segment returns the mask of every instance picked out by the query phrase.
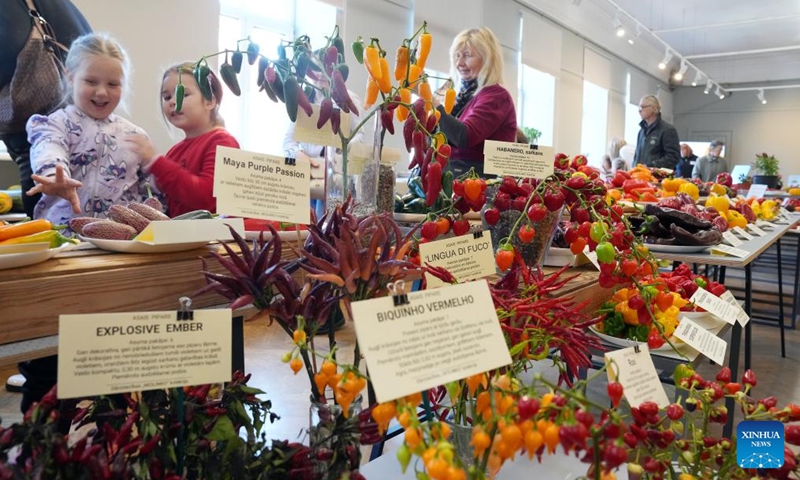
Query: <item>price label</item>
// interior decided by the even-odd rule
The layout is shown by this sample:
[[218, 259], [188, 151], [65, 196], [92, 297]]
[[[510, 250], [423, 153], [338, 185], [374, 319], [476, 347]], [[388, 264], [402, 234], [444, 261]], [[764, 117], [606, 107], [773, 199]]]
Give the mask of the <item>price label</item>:
[[622, 384], [625, 397], [629, 404], [635, 407], [646, 401], [653, 401], [661, 407], [666, 407], [670, 402], [659, 378], [647, 345], [643, 343], [638, 346], [607, 352], [604, 356], [610, 381], [616, 381]]
[[723, 300], [704, 289], [705, 288], [699, 287], [689, 300], [693, 303], [730, 324], [735, 323], [738, 315], [738, 308]]
[[600, 270], [600, 265], [595, 251], [590, 251], [588, 245], [584, 248], [583, 255], [598, 269], [596, 270]]
[[719, 244], [712, 247], [712, 253], [721, 253], [742, 258], [746, 258], [750, 254], [748, 251], [736, 248], [721, 244]]
[[734, 232], [735, 232], [747, 240], [752, 240], [754, 237], [744, 230], [742, 227], [737, 226], [733, 228]]
[[685, 317], [681, 317], [680, 322], [675, 331], [674, 336], [682, 340], [687, 344], [719, 365], [723, 364], [727, 347], [727, 343], [723, 340], [715, 335], [709, 332], [690, 319]]
[[743, 244], [743, 242], [733, 234], [730, 230], [726, 230], [722, 235], [724, 240], [725, 240], [733, 246], [735, 247], [739, 246]]
[[763, 228], [773, 229], [776, 227], [771, 223], [761, 219], [757, 219], [755, 226], [756, 225]]
[[766, 232], [760, 228], [755, 224], [749, 222], [748, 227], [749, 229], [758, 236], [765, 236]]

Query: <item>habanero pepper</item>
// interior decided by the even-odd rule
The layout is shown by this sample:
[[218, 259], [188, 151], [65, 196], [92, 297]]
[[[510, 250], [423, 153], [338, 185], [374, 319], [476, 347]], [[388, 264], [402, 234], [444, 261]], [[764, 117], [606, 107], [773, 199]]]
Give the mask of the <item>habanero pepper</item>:
[[416, 64], [420, 69], [424, 69], [425, 67], [428, 56], [431, 50], [432, 42], [432, 35], [428, 33], [424, 33], [420, 35], [418, 43], [418, 48]]
[[396, 55], [394, 71], [394, 77], [398, 82], [403, 80], [406, 76], [408, 68], [409, 54], [409, 50], [407, 46], [399, 46], [396, 52]]
[[371, 45], [366, 47], [365, 52], [364, 64], [368, 72], [376, 81], [380, 81], [382, 76], [382, 72], [380, 62], [379, 51], [377, 47]]
[[442, 187], [442, 170], [441, 165], [437, 162], [431, 162], [428, 168], [426, 179], [426, 205], [429, 207], [433, 205], [438, 197]]
[[301, 92], [300, 88], [296, 78], [293, 74], [286, 77], [283, 83], [283, 88], [284, 98], [287, 114], [292, 123], [296, 122], [299, 102], [298, 94]]

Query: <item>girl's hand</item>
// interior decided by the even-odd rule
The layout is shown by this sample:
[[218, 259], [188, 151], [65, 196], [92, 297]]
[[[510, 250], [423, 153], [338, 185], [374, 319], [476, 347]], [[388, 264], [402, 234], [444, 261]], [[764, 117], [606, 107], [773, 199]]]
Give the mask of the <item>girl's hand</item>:
[[125, 136], [121, 139], [126, 143], [128, 149], [135, 153], [141, 160], [142, 167], [146, 168], [154, 161], [157, 156], [153, 144], [147, 136], [143, 134], [132, 133]]
[[74, 213], [81, 214], [82, 210], [79, 197], [77, 193], [77, 188], [84, 186], [81, 182], [70, 178], [65, 175], [63, 165], [57, 165], [55, 176], [48, 176], [32, 175], [31, 178], [38, 184], [26, 192], [30, 196], [40, 193], [56, 196], [66, 199], [71, 205]]

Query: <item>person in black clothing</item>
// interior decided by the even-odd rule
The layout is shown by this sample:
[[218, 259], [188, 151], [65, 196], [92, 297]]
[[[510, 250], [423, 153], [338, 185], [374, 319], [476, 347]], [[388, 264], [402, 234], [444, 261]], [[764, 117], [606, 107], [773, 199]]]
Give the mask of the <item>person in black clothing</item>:
[[[17, 67], [17, 57], [28, 41], [34, 24], [34, 14], [30, 13], [27, 0], [0, 0], [0, 91], [10, 86]], [[38, 14], [49, 24], [50, 29], [43, 30], [51, 32], [57, 42], [68, 47], [74, 39], [91, 31], [90, 24], [70, 0], [31, 0]], [[33, 209], [41, 195], [29, 196], [24, 193], [34, 186], [29, 156], [30, 146], [23, 121], [21, 126], [0, 125], [0, 138], [4, 143], [8, 152], [19, 168], [25, 210], [28, 216], [33, 217]], [[19, 368], [26, 380], [22, 389], [23, 397], [20, 405], [22, 412], [26, 412], [32, 403], [39, 400], [57, 382], [57, 355], [20, 363]], [[61, 85], [57, 82], [50, 87], [56, 91], [61, 91]], [[56, 109], [57, 105], [51, 105], [50, 111], [41, 111], [36, 113], [47, 114]], [[67, 53], [63, 52], [62, 63]]]
[[691, 179], [693, 169], [698, 157], [693, 154], [691, 147], [687, 144], [684, 143], [680, 145], [681, 157], [676, 166], [674, 177], [687, 178]]
[[[18, 55], [30, 37], [34, 23], [34, 16], [30, 14], [27, 0], [0, 0], [0, 91], [10, 85], [16, 69]], [[57, 42], [68, 47], [75, 38], [91, 31], [90, 24], [70, 0], [33, 0], [33, 6], [49, 25]], [[27, 216], [33, 218], [33, 209], [41, 195], [29, 196], [25, 193], [34, 186], [29, 156], [30, 147], [24, 123], [20, 126], [8, 126], [0, 125], [0, 138], [4, 143], [9, 154], [19, 168], [23, 202]], [[60, 92], [60, 84], [53, 84], [52, 89]], [[50, 111], [40, 111], [39, 114], [49, 114]], [[52, 105], [50, 110], [54, 110], [58, 105]], [[63, 52], [62, 62], [67, 52]]]
[[678, 137], [676, 128], [661, 118], [661, 103], [655, 95], [646, 95], [639, 101], [639, 112], [642, 119], [639, 125], [641, 129], [638, 136], [634, 160], [634, 166], [640, 164], [650, 167], [665, 168], [675, 170], [680, 154]]

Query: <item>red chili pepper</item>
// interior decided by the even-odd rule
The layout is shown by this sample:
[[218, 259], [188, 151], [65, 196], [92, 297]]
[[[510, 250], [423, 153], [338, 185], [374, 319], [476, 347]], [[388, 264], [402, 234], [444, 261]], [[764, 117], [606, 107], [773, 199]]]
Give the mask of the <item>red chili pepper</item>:
[[413, 117], [409, 116], [404, 122], [403, 131], [404, 142], [408, 152], [410, 153], [413, 145], [412, 137], [416, 127], [416, 122]]
[[420, 174], [423, 179], [427, 179], [427, 173], [429, 169], [431, 162], [432, 164], [433, 149], [429, 148], [426, 152], [422, 160], [421, 166], [421, 170]]
[[426, 179], [426, 205], [430, 207], [436, 202], [442, 187], [441, 180], [442, 182], [442, 170], [441, 165], [437, 162], [431, 162], [428, 168]]
[[317, 126], [318, 129], [321, 129], [324, 124], [327, 123], [331, 116], [333, 108], [333, 103], [331, 99], [326, 97], [321, 101], [320, 106], [320, 111]]
[[382, 125], [386, 130], [389, 134], [393, 135], [395, 131], [394, 128], [394, 114], [392, 110], [385, 109], [381, 111], [381, 121]]
[[340, 113], [341, 115], [341, 110], [337, 108], [334, 108], [331, 113], [330, 121], [331, 125], [332, 131], [335, 135], [338, 135], [340, 131], [340, 124], [341, 120]]
[[153, 437], [143, 444], [140, 450], [140, 455], [146, 455], [155, 448], [158, 444], [161, 438], [160, 431], [153, 436]]
[[323, 65], [328, 75], [332, 75], [333, 70], [338, 63], [338, 53], [337, 49], [333, 46], [332, 46], [327, 49], [323, 58]]
[[298, 103], [299, 107], [303, 109], [307, 116], [313, 116], [313, 109], [305, 93], [298, 83], [297, 88], [297, 95]]

